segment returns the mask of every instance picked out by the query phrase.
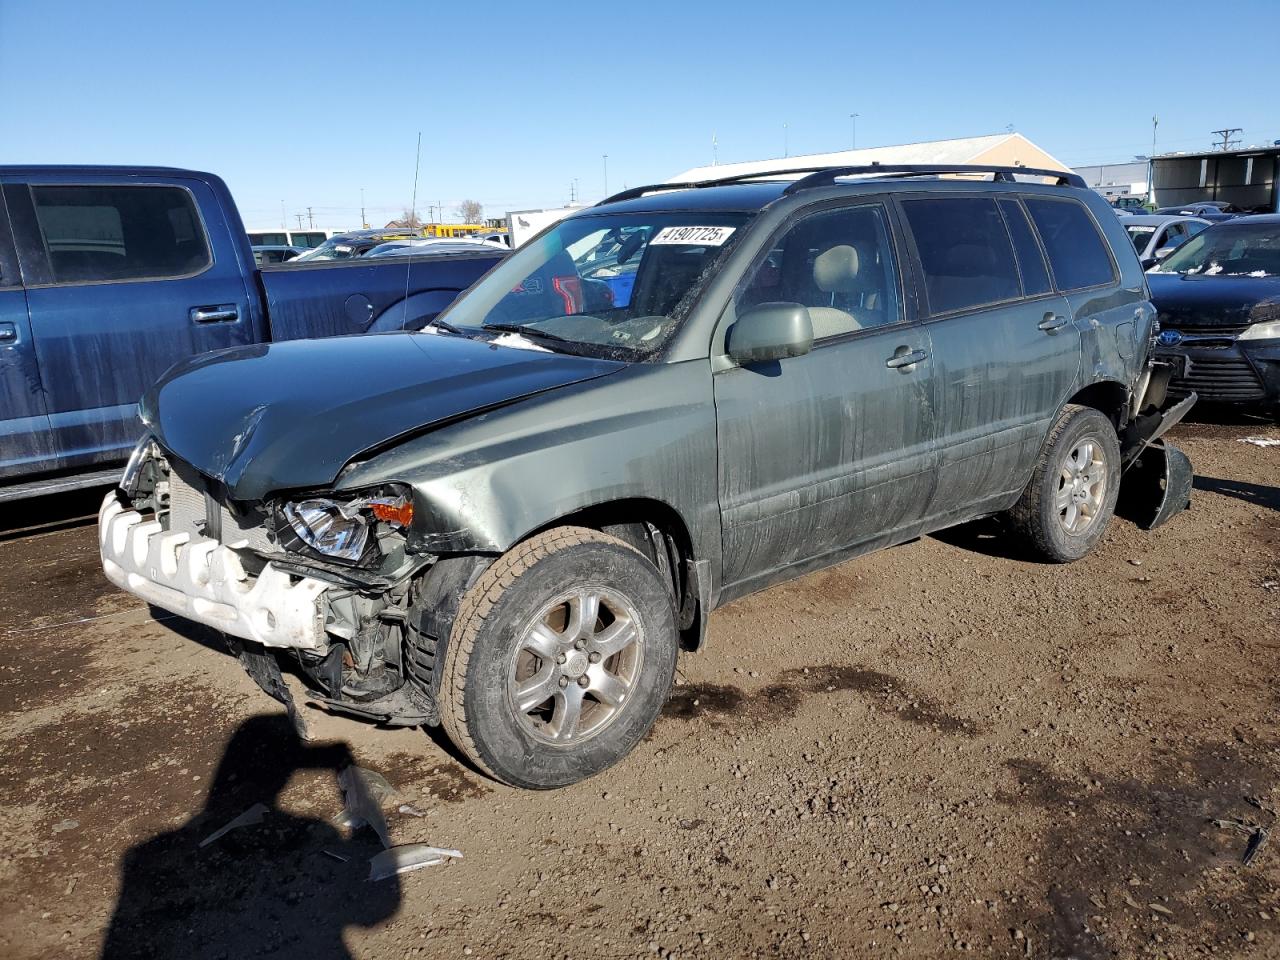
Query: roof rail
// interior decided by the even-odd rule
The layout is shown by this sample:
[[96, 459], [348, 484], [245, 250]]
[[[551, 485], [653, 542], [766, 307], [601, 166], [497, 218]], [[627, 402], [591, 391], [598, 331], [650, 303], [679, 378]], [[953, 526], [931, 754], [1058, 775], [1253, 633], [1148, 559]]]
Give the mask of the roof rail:
[[710, 180], [653, 184], [627, 189], [607, 197], [596, 204], [596, 206], [636, 198], [651, 192], [690, 189], [728, 185], [759, 179], [797, 174], [809, 174], [827, 169], [823, 166], [809, 166], [772, 171], [744, 173]]
[[874, 163], [869, 165], [824, 168], [790, 184], [783, 193], [788, 195], [802, 190], [831, 185], [839, 177], [878, 174], [925, 176], [943, 174], [962, 174], [991, 173], [995, 181], [1014, 182], [1017, 175], [1041, 176], [1055, 178], [1058, 186], [1088, 187], [1083, 178], [1074, 172], [1017, 166], [925, 164], [921, 165], [890, 165]]
[[704, 181], [653, 184], [624, 190], [599, 201], [596, 206], [634, 199], [653, 192], [706, 188], [799, 174], [807, 175], [789, 184], [783, 194], [791, 194], [802, 190], [831, 185], [840, 177], [865, 175], [910, 176], [927, 176], [948, 173], [990, 173], [996, 181], [1013, 182], [1016, 175], [1042, 176], [1056, 178], [1057, 185], [1087, 188], [1085, 180], [1073, 172], [1040, 168], [979, 165], [893, 165], [874, 163], [868, 165], [850, 166], [814, 166], [745, 173]]

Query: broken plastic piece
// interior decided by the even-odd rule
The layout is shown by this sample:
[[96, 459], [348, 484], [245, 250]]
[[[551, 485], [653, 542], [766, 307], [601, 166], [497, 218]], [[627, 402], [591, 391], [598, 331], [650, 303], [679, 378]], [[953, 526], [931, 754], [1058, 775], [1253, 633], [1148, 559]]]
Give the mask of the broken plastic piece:
[[1242, 859], [1243, 866], [1249, 866], [1257, 856], [1268, 839], [1269, 833], [1266, 828], [1259, 826], [1251, 834]]
[[254, 804], [238, 816], [202, 840], [198, 846], [202, 848], [217, 840], [231, 831], [240, 827], [257, 824], [261, 822], [268, 809], [266, 805], [260, 802]]
[[1158, 527], [1189, 506], [1194, 474], [1191, 463], [1182, 451], [1167, 442], [1146, 447], [1137, 461], [1126, 474], [1122, 483], [1117, 513], [1146, 530]]
[[328, 850], [322, 850], [322, 853], [326, 856], [341, 863], [349, 863], [350, 857]]
[[338, 778], [344, 797], [344, 808], [335, 821], [339, 824], [354, 829], [366, 824], [376, 832], [384, 847], [390, 847], [387, 824], [382, 809], [383, 804], [398, 797], [398, 792], [378, 773], [356, 766], [349, 766], [340, 771]]
[[403, 814], [421, 818], [425, 815], [419, 808], [411, 804], [403, 804], [399, 806], [398, 811]]
[[377, 881], [396, 875], [444, 863], [450, 859], [460, 859], [464, 856], [457, 850], [436, 847], [418, 843], [413, 843], [392, 847], [377, 854], [370, 861], [369, 881]]

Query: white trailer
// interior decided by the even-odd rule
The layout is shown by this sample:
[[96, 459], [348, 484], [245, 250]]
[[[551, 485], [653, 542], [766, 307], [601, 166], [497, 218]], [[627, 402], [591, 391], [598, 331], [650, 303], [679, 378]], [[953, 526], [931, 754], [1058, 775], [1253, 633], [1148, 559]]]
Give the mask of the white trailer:
[[584, 207], [584, 205], [569, 205], [557, 208], [510, 211], [506, 216], [508, 234], [512, 248], [517, 248], [545, 228]]

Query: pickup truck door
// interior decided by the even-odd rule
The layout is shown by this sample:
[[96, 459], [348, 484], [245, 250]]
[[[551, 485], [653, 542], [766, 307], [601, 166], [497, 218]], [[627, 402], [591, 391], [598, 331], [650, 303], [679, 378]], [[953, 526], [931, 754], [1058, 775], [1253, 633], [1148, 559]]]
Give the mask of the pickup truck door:
[[769, 364], [735, 366], [722, 355], [713, 358], [723, 547], [723, 600], [870, 548], [912, 537], [931, 498], [935, 461], [931, 347], [926, 330], [915, 320], [903, 294], [888, 208], [878, 201], [823, 208], [791, 222], [748, 273], [721, 323], [722, 331], [751, 306], [769, 302], [801, 303], [809, 309], [816, 339], [810, 353]]
[[16, 252], [13, 245], [4, 200], [0, 195], [0, 479], [56, 467], [44, 397], [30, 326], [25, 291], [22, 285]]
[[259, 341], [261, 322], [252, 260], [244, 261], [248, 248], [231, 228], [239, 229], [238, 215], [224, 211], [219, 196], [206, 181], [184, 178], [49, 174], [3, 185], [26, 286], [31, 326], [44, 387], [54, 449], [66, 469], [123, 459], [141, 431], [135, 404], [152, 382], [173, 363], [192, 354]]

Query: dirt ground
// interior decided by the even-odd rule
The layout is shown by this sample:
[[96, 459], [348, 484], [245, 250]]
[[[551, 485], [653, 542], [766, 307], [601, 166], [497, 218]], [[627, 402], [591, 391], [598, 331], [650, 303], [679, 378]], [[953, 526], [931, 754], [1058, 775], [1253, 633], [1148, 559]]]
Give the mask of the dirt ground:
[[[732, 604], [714, 615], [706, 651], [685, 657], [667, 713], [633, 756], [598, 778], [563, 791], [531, 794], [495, 785], [463, 766], [439, 737], [416, 730], [386, 730], [305, 710], [314, 740], [301, 746], [270, 702], [217, 643], [110, 587], [99, 569], [91, 513], [97, 495], [9, 509], [0, 538], [0, 642], [0, 833], [0, 957], [122, 957], [482, 957], [993, 956], [1021, 957], [1280, 956], [1280, 837], [1244, 858], [1280, 809], [1280, 723], [1274, 666], [1280, 647], [1280, 450], [1236, 442], [1246, 436], [1280, 437], [1280, 428], [1257, 423], [1198, 424], [1174, 434], [1198, 468], [1194, 509], [1151, 535], [1117, 520], [1097, 554], [1065, 568], [1012, 557], [981, 523], [846, 564]], [[391, 840], [460, 848], [464, 859], [373, 884], [364, 879], [378, 840], [332, 823], [342, 806], [336, 771], [352, 761], [383, 774], [423, 816], [390, 811]], [[256, 802], [269, 807], [264, 819], [202, 847], [199, 841]]]

